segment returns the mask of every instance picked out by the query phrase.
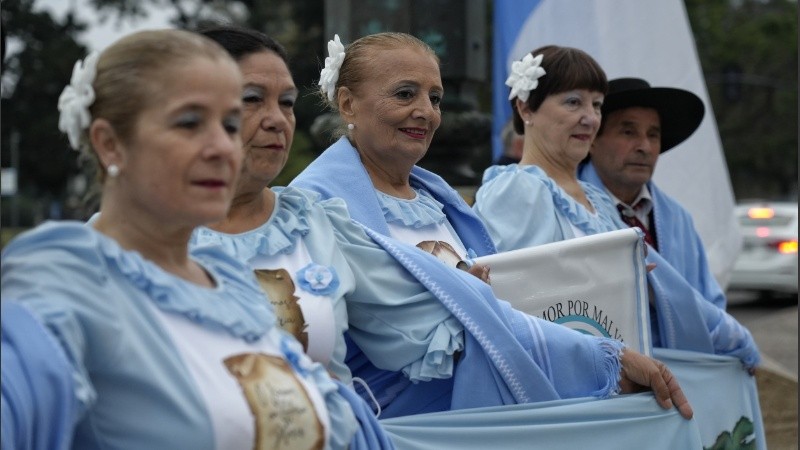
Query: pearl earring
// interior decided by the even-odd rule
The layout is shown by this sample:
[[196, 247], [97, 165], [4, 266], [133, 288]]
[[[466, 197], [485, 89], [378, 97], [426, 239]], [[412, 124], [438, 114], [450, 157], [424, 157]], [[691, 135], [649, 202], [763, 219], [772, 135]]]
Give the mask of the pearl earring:
[[531, 122], [529, 120], [525, 120], [524, 123], [526, 126], [530, 126]]
[[348, 130], [352, 131], [355, 127], [356, 126], [352, 123], [348, 123], [347, 127], [348, 129]]
[[119, 174], [120, 170], [118, 166], [115, 164], [110, 164], [107, 168], [107, 172], [108, 176], [112, 178], [116, 178]]

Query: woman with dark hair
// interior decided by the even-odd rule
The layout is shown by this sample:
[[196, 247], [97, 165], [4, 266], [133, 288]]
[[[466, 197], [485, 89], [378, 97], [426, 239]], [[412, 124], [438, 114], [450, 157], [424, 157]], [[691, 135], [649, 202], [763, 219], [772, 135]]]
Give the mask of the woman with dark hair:
[[220, 245], [253, 269], [262, 287], [266, 292], [283, 328], [298, 338], [311, 358], [327, 366], [330, 372], [347, 385], [351, 380], [350, 371], [344, 363], [345, 350], [344, 333], [348, 324], [343, 294], [353, 289], [353, 275], [336, 245], [327, 212], [336, 206], [318, 205], [314, 194], [294, 189], [270, 188], [270, 184], [278, 176], [288, 160], [296, 124], [293, 108], [298, 95], [288, 64], [285, 49], [272, 38], [255, 30], [233, 27], [214, 27], [199, 32], [218, 43], [237, 61], [243, 76], [243, 92], [242, 137], [244, 152], [244, 161], [231, 206], [224, 219], [198, 229], [193, 236], [192, 246]]
[[[508, 251], [626, 228], [612, 200], [599, 187], [578, 178], [578, 166], [587, 158], [601, 124], [601, 111], [608, 87], [605, 73], [595, 60], [579, 49], [555, 46], [546, 46], [532, 51], [521, 60], [514, 63], [508, 81], [515, 129], [524, 135], [523, 156], [519, 164], [491, 167], [486, 170], [473, 209], [485, 224], [499, 251]], [[690, 285], [654, 250], [650, 249], [647, 256], [649, 267], [651, 338], [655, 346], [737, 357], [750, 372], [760, 361], [758, 349], [749, 332], [731, 316], [708, 301]]]
[[602, 213], [613, 206], [599, 189], [577, 179], [577, 165], [585, 158], [600, 125], [600, 110], [608, 85], [605, 73], [596, 61], [580, 49], [546, 45], [531, 52], [521, 61], [515, 62], [508, 84], [512, 86], [510, 97], [515, 131], [523, 136], [523, 155], [519, 164], [491, 166], [484, 174], [483, 184], [477, 193], [473, 209], [486, 225], [499, 251], [505, 251], [580, 236], [615, 230], [621, 227], [616, 215]]

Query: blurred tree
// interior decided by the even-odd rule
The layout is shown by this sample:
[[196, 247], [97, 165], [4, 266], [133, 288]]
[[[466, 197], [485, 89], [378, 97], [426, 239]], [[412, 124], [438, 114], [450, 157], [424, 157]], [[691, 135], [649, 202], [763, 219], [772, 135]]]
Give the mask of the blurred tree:
[[[737, 198], [797, 195], [798, 114], [797, 93], [797, 2], [793, 0], [729, 0], [725, 1], [685, 0]], [[69, 79], [74, 61], [85, 56], [87, 50], [75, 40], [87, 25], [76, 20], [72, 13], [59, 22], [43, 11], [33, 12], [34, 0], [2, 0], [2, 25], [10, 43], [3, 70], [0, 109], [3, 119], [0, 141], [3, 168], [10, 166], [12, 141], [19, 150], [20, 205], [26, 206], [20, 217], [35, 220], [44, 217], [49, 199], [66, 200], [68, 181], [76, 172], [76, 154], [68, 149], [67, 139], [57, 130], [58, 113], [56, 107], [58, 96]], [[323, 148], [309, 136], [313, 120], [324, 110], [316, 94], [316, 83], [330, 36], [324, 36], [324, 0], [91, 0], [102, 20], [134, 21], [145, 16], [154, 6], [168, 16], [176, 27], [191, 29], [208, 22], [239, 24], [260, 30], [278, 39], [287, 49], [294, 78], [301, 91], [295, 110], [298, 124], [291, 160], [276, 184], [286, 184]], [[480, 111], [489, 111], [487, 83], [481, 90]], [[8, 225], [8, 202], [3, 201], [3, 225]], [[491, 28], [491, 0], [487, 0], [488, 6], [486, 20]]]
[[284, 45], [289, 56], [290, 68], [300, 93], [295, 109], [297, 120], [297, 129], [290, 159], [281, 175], [275, 181], [275, 185], [285, 185], [310, 163], [317, 154], [308, 133], [314, 118], [322, 112], [322, 106], [316, 95], [317, 89], [315, 84], [322, 64], [318, 59], [323, 54], [325, 42], [323, 38], [324, 0], [274, 0], [267, 2], [260, 0], [243, 0], [237, 1], [203, 0], [186, 1], [174, 0], [92, 0], [93, 5], [108, 19], [121, 20], [144, 16], [150, 6], [156, 5], [168, 9], [172, 24], [178, 28], [193, 29], [212, 24], [232, 24], [249, 27], [266, 33]]
[[290, 66], [296, 85], [301, 91], [295, 106], [295, 114], [297, 118], [297, 130], [292, 148], [292, 155], [282, 173], [275, 181], [274, 185], [286, 185], [316, 157], [324, 148], [316, 147], [310, 135], [310, 128], [315, 118], [325, 111], [317, 94], [319, 73], [324, 64], [327, 39], [323, 36], [324, 28], [324, 0], [282, 0], [266, 2], [259, 0], [249, 0], [244, 2], [250, 10], [246, 25], [259, 30], [275, 38], [285, 46], [290, 59]]
[[[10, 167], [14, 151], [18, 151], [19, 196], [23, 197], [23, 204], [30, 204], [29, 199], [38, 199], [40, 204], [34, 203], [32, 207], [40, 211], [23, 211], [23, 219], [30, 216], [30, 220], [45, 216], [46, 202], [59, 198], [65, 193], [68, 177], [76, 172], [76, 153], [70, 150], [67, 139], [59, 132], [57, 104], [59, 95], [71, 76], [72, 67], [77, 59], [86, 56], [86, 49], [75, 41], [75, 35], [85, 29], [85, 24], [77, 22], [71, 14], [67, 15], [62, 23], [58, 23], [46, 12], [33, 12], [33, 0], [4, 0], [2, 4], [2, 22], [9, 44], [2, 76], [2, 98], [0, 102], [0, 113], [3, 119], [0, 140], [3, 167]], [[9, 209], [13, 202], [3, 202], [3, 222], [8, 226]], [[12, 43], [21, 50], [12, 51]]]
[[703, 0], [685, 0], [727, 161], [736, 197], [740, 199], [757, 197], [766, 198], [797, 197], [798, 134], [798, 91], [797, 2], [792, 0], [734, 0], [723, 2], [710, 2]]

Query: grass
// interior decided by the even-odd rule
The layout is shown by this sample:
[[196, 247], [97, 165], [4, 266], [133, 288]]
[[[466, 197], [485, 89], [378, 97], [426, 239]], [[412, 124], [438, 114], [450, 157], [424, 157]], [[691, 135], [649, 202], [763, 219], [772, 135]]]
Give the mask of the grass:
[[28, 228], [20, 227], [4, 227], [0, 229], [0, 249], [6, 246], [8, 242], [12, 239], [18, 234], [26, 230]]

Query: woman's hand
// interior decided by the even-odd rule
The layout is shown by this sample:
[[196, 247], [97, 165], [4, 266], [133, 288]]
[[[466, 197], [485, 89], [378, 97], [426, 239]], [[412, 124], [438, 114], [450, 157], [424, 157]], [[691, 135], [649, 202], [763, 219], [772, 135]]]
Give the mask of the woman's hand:
[[490, 284], [490, 271], [489, 267], [481, 264], [473, 264], [467, 271], [474, 276], [475, 276], [483, 281], [488, 284]]
[[621, 360], [622, 367], [620, 385], [621, 393], [632, 393], [652, 389], [659, 405], [666, 409], [670, 408], [674, 405], [685, 419], [690, 419], [693, 415], [693, 411], [679, 385], [677, 380], [668, 368], [661, 362], [626, 348], [622, 351]]

